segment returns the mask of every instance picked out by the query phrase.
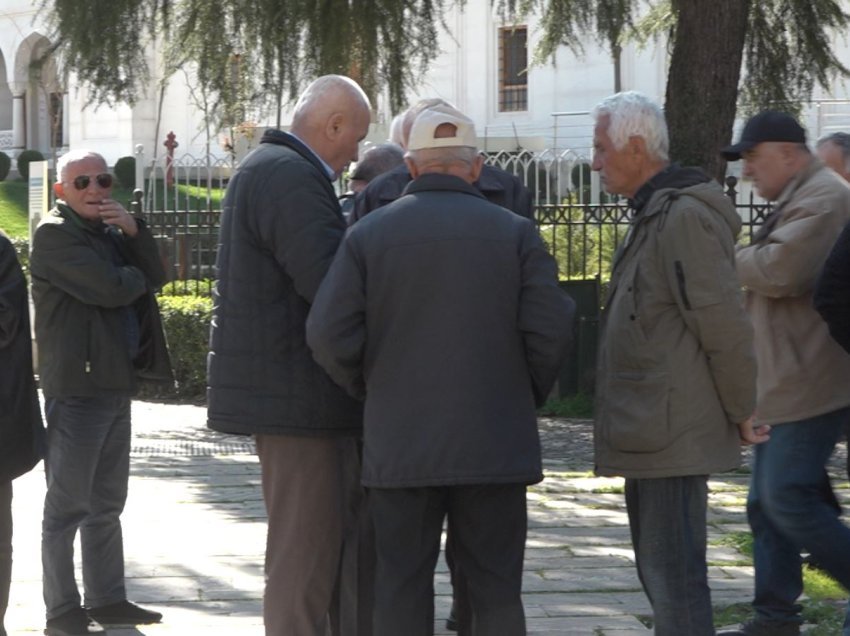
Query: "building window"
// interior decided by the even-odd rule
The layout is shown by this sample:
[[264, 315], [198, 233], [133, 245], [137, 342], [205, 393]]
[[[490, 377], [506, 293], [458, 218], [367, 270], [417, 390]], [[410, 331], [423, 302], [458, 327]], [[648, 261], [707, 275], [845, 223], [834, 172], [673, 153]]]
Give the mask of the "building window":
[[50, 125], [51, 145], [52, 148], [60, 148], [63, 146], [64, 132], [64, 111], [63, 107], [64, 101], [64, 94], [60, 92], [53, 92], [49, 94], [50, 103], [48, 112]]
[[522, 26], [500, 28], [499, 33], [499, 112], [505, 112], [526, 111], [528, 106], [527, 73], [527, 27]]

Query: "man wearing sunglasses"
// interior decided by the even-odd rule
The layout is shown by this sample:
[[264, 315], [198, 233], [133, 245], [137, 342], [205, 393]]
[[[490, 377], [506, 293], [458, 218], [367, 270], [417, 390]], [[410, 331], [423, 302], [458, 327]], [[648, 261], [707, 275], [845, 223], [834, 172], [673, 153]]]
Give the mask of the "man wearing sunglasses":
[[[31, 267], [40, 380], [44, 394], [48, 433], [46, 465], [47, 483], [42, 531], [43, 588], [48, 636], [71, 636], [105, 632], [99, 623], [129, 625], [160, 622], [162, 614], [141, 608], [125, 599], [123, 544], [120, 519], [127, 495], [131, 433], [130, 402], [140, 377], [170, 382], [172, 375], [154, 292], [164, 283], [166, 277], [155, 240], [141, 219], [133, 218], [121, 204], [111, 198], [112, 179], [102, 156], [89, 151], [74, 151], [61, 157], [57, 165], [56, 204], [34, 233]], [[80, 530], [85, 604], [81, 602], [74, 571], [74, 538]]]

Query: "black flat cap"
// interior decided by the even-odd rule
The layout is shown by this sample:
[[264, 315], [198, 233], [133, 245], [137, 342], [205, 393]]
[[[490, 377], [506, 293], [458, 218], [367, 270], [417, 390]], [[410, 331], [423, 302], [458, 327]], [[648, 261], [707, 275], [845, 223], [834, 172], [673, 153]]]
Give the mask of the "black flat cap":
[[749, 119], [744, 128], [739, 142], [723, 149], [720, 154], [729, 161], [736, 161], [740, 159], [743, 152], [751, 149], [760, 143], [769, 141], [780, 142], [806, 143], [806, 135], [804, 129], [793, 116], [787, 113], [775, 111], [763, 111]]

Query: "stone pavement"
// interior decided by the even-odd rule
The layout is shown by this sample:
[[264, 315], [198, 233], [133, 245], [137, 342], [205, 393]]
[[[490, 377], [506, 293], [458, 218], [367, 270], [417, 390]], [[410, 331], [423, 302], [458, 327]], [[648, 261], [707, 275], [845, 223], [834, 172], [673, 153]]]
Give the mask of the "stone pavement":
[[[206, 429], [203, 407], [139, 402], [133, 404], [134, 432], [130, 494], [123, 520], [129, 598], [164, 612], [163, 624], [129, 629], [109, 629], [111, 636], [261, 636], [262, 567], [265, 539], [265, 515], [261, 497], [259, 469], [250, 439], [218, 435]], [[547, 479], [529, 492], [529, 528], [524, 577], [524, 595], [529, 633], [539, 635], [635, 636], [652, 634], [639, 619], [651, 613], [634, 571], [620, 480], [595, 478], [591, 474], [592, 450], [591, 423], [578, 421], [540, 420]], [[6, 623], [10, 635], [41, 634], [44, 625], [40, 564], [40, 524], [45, 478], [41, 466], [14, 483], [15, 559], [11, 600]], [[748, 601], [752, 591], [752, 568], [740, 565], [740, 555], [721, 541], [730, 532], [747, 530], [743, 507], [747, 486], [746, 473], [731, 473], [711, 480], [709, 574], [716, 604]], [[442, 562], [436, 577], [436, 634], [447, 634], [443, 624], [451, 597], [446, 568]], [[848, 502], [847, 483], [842, 480], [841, 498]], [[833, 462], [834, 474], [840, 475], [840, 457]]]

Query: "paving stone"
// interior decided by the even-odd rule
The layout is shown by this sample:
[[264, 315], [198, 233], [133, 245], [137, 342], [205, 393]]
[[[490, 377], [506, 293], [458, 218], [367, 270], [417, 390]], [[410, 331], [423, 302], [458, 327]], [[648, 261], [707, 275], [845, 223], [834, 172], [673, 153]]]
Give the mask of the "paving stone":
[[[110, 636], [262, 636], [263, 558], [267, 531], [259, 468], [251, 438], [221, 435], [205, 428], [206, 413], [200, 406], [133, 402], [134, 435], [129, 499], [123, 517], [128, 597], [165, 613], [164, 624], [133, 629], [109, 629]], [[622, 492], [622, 479], [592, 476], [592, 422], [545, 419], [540, 421], [546, 479], [529, 490], [529, 526], [523, 584], [529, 634], [567, 636], [645, 636], [652, 633], [638, 619], [652, 613], [637, 578]], [[40, 466], [14, 482], [15, 562], [7, 626], [11, 635], [41, 634], [45, 614], [41, 599], [40, 526], [45, 477]], [[709, 575], [715, 604], [747, 602], [752, 594], [753, 568], [740, 565], [741, 556], [720, 541], [731, 533], [748, 531], [744, 506], [749, 475], [733, 472], [712, 478], [709, 506]], [[444, 559], [439, 559], [435, 576], [435, 634], [447, 635], [444, 622], [451, 604], [451, 587]], [[850, 504], [850, 484], [838, 483], [838, 498]], [[833, 460], [835, 470], [842, 469], [842, 455]]]

